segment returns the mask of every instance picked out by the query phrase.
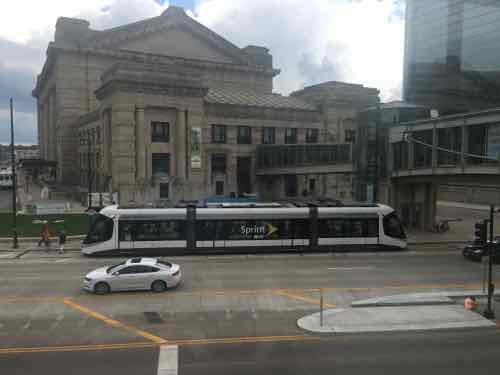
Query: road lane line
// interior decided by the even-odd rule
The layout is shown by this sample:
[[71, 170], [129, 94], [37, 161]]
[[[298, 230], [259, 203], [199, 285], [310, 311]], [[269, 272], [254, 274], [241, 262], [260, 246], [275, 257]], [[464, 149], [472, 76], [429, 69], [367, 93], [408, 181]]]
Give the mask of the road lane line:
[[149, 342], [131, 342], [133, 343], [115, 344], [102, 344], [86, 345], [76, 346], [72, 345], [68, 346], [50, 347], [38, 347], [0, 348], [0, 355], [11, 354], [29, 353], [52, 352], [61, 352], [84, 351], [106, 350], [109, 349], [124, 349], [139, 348], [156, 347], [157, 344]]
[[178, 375], [178, 345], [165, 345], [160, 347], [158, 360], [158, 364], [157, 375]]
[[169, 340], [169, 344], [175, 344], [179, 346], [204, 345], [215, 344], [229, 344], [248, 343], [271, 342], [278, 342], [301, 341], [321, 340], [324, 337], [317, 336], [295, 335], [290, 336], [258, 336], [226, 338], [191, 339], [173, 340]]
[[[364, 287], [340, 287], [294, 288], [289, 289], [279, 288], [253, 289], [244, 290], [234, 289], [203, 289], [191, 291], [173, 291], [161, 297], [164, 298], [173, 298], [181, 296], [220, 294], [262, 294], [267, 293], [271, 294], [277, 292], [285, 291], [291, 293], [297, 293], [318, 292], [322, 289], [325, 291], [346, 291], [350, 292], [361, 291], [367, 291], [379, 289], [443, 289], [447, 288], [474, 289], [480, 289], [483, 285], [479, 283], [465, 283], [463, 284], [415, 284], [387, 285]], [[86, 295], [80, 294], [79, 295], [50, 297], [8, 297], [0, 298], [0, 303], [22, 303], [45, 302], [59, 302], [66, 299], [90, 298]], [[131, 297], [138, 298], [158, 298], [158, 294], [120, 293], [108, 297], [113, 299]]]
[[66, 297], [63, 301], [66, 305], [84, 314], [93, 318], [101, 321], [108, 325], [130, 332], [147, 339], [157, 344], [164, 344], [168, 341], [160, 337], [147, 332], [125, 324], [116, 320], [99, 313], [81, 305], [74, 302], [67, 298]]
[[25, 303], [44, 302], [60, 302], [63, 298], [67, 298], [65, 297], [6, 297], [4, 298], [0, 298], [0, 303]]
[[136, 342], [117, 344], [74, 345], [50, 347], [24, 347], [0, 348], [0, 355], [30, 353], [59, 352], [88, 351], [109, 350], [142, 348], [150, 348], [167, 346], [189, 346], [198, 345], [221, 344], [239, 344], [248, 343], [271, 342], [287, 342], [304, 341], [331, 340], [332, 337], [311, 336], [303, 335], [297, 335], [293, 336], [265, 336], [245, 337], [223, 338], [201, 339], [192, 339], [170, 340], [168, 345], [161, 345], [151, 342]]
[[361, 266], [357, 267], [355, 266], [353, 267], [329, 267], [326, 269], [331, 270], [345, 271], [358, 270], [371, 270], [376, 268], [372, 266]]
[[[292, 293], [283, 290], [274, 292], [275, 295], [284, 296], [289, 298], [298, 300], [319, 306], [320, 304], [320, 300], [311, 298], [305, 296]], [[336, 306], [332, 304], [324, 303], [324, 307], [333, 308], [337, 307]]]

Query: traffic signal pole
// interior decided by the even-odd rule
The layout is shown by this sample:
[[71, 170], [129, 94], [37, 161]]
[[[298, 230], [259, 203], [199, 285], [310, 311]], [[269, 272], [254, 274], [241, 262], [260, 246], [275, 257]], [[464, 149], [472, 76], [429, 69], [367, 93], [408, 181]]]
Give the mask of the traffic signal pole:
[[490, 205], [490, 220], [489, 218], [490, 231], [488, 251], [489, 260], [488, 261], [488, 302], [486, 310], [484, 312], [484, 317], [488, 319], [495, 319], [495, 315], [492, 306], [492, 299], [494, 291], [494, 286], [492, 282], [492, 258], [494, 246], [493, 242], [494, 238], [493, 232], [494, 230], [494, 213], [495, 209], [494, 205]]

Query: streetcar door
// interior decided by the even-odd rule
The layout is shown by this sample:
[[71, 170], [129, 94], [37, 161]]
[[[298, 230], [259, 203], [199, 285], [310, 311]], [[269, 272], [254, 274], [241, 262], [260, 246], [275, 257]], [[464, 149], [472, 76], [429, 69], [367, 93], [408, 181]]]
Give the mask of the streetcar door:
[[119, 221], [119, 227], [118, 225], [119, 235], [119, 247], [121, 250], [126, 249], [133, 249], [134, 247], [134, 226], [132, 222], [123, 221]]

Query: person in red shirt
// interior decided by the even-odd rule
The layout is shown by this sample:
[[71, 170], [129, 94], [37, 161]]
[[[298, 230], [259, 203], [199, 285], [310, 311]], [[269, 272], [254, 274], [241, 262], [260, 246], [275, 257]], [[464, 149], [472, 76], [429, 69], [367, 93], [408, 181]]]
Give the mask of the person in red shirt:
[[478, 305], [478, 304], [475, 297], [471, 296], [468, 296], [464, 301], [464, 307], [466, 310], [470, 310], [473, 311], [477, 309]]

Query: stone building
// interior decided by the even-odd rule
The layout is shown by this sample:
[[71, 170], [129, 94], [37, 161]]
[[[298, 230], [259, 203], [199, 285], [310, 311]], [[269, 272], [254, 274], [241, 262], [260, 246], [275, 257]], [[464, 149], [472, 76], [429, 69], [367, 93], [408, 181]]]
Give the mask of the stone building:
[[268, 200], [301, 195], [324, 195], [347, 199], [352, 197], [352, 168], [351, 145], [355, 131], [355, 110], [378, 103], [378, 90], [357, 85], [329, 82], [309, 87], [288, 96], [273, 94], [273, 79], [278, 73], [267, 48], [259, 46], [237, 47], [189, 17], [180, 7], [170, 7], [159, 16], [104, 31], [92, 30], [84, 19], [58, 18], [54, 41], [49, 44], [46, 61], [33, 93], [38, 102], [38, 132], [41, 158], [58, 163], [57, 177], [59, 182], [84, 188], [90, 185], [92, 190], [118, 192], [119, 203], [196, 200], [215, 195], [255, 193]]

